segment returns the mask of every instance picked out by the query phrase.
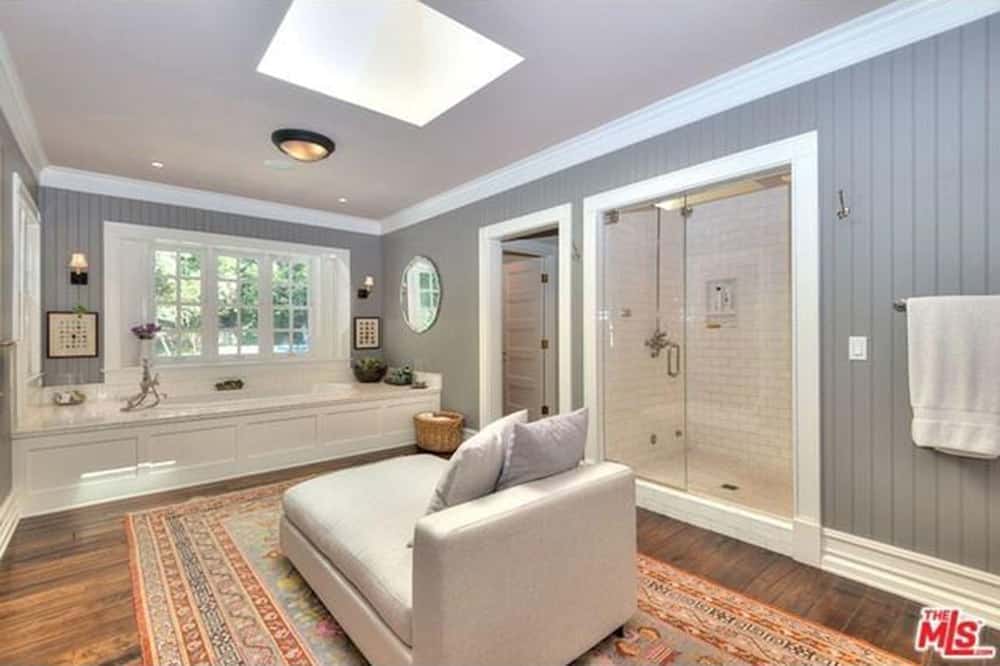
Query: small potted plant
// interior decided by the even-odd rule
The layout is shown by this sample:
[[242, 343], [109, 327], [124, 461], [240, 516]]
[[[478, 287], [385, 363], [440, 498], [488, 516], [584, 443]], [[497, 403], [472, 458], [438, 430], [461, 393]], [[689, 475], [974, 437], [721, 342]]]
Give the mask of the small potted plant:
[[354, 361], [352, 365], [354, 374], [358, 381], [364, 383], [372, 383], [381, 381], [387, 370], [387, 365], [384, 360], [376, 357], [365, 357]]

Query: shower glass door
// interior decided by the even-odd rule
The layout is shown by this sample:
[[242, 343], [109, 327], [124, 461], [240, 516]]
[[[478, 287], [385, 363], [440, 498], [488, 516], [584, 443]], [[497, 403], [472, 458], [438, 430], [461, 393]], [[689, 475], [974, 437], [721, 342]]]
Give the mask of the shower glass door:
[[686, 389], [683, 377], [684, 323], [684, 224], [679, 214], [665, 215], [658, 208], [648, 206], [609, 217], [605, 227], [605, 268], [604, 299], [607, 314], [606, 345], [604, 353], [604, 427], [607, 458], [625, 462], [634, 468], [638, 476], [681, 489], [687, 486], [685, 445]]

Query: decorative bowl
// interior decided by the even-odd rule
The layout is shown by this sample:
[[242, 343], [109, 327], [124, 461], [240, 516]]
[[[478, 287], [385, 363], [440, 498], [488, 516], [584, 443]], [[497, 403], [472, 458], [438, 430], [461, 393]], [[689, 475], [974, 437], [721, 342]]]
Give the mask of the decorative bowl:
[[353, 362], [352, 367], [355, 378], [360, 382], [365, 383], [372, 383], [381, 381], [387, 371], [387, 364], [380, 359], [372, 358], [366, 358]]

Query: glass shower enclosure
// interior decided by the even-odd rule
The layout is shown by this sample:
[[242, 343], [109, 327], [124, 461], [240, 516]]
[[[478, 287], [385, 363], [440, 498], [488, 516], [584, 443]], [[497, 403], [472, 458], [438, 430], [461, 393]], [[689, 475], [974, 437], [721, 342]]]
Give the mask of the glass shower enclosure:
[[603, 406], [605, 458], [629, 464], [642, 479], [782, 517], [792, 515], [792, 363], [789, 174], [785, 171], [766, 173], [610, 213], [603, 224]]

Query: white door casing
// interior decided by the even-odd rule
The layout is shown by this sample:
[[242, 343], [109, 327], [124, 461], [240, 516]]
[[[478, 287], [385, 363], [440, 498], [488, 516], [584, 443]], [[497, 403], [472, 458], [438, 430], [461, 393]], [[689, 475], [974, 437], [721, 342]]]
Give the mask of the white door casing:
[[14, 172], [12, 179], [13, 254], [12, 259], [12, 339], [17, 343], [12, 358], [14, 374], [12, 385], [14, 418], [15, 424], [20, 418], [27, 400], [29, 387], [40, 384], [42, 373], [43, 333], [41, 291], [41, 218], [39, 210], [28, 188], [18, 174]]
[[[584, 404], [589, 408], [591, 428], [588, 436], [587, 457], [596, 461], [604, 458], [603, 400], [600, 369], [603, 362], [603, 320], [600, 297], [603, 281], [603, 245], [602, 222], [605, 212], [778, 167], [787, 166], [791, 169], [793, 404], [793, 453], [794, 517], [786, 527], [790, 537], [780, 551], [805, 563], [819, 565], [821, 548], [821, 484], [819, 419], [820, 411], [818, 135], [813, 131], [589, 196], [584, 201], [583, 224], [583, 288]], [[743, 530], [740, 538], [756, 529], [772, 533], [781, 526], [729, 504], [690, 496], [682, 492], [661, 492], [657, 489], [643, 488], [644, 492], [656, 492], [656, 502], [677, 514], [715, 515], [711, 522]]]
[[568, 203], [482, 227], [479, 232], [479, 428], [502, 416], [503, 408], [502, 330], [503, 326], [502, 305], [502, 245], [504, 241], [532, 232], [556, 228], [558, 232], [558, 319], [562, 325], [558, 326], [558, 413], [568, 413], [572, 408], [572, 337], [573, 333], [572, 310], [572, 205]]

